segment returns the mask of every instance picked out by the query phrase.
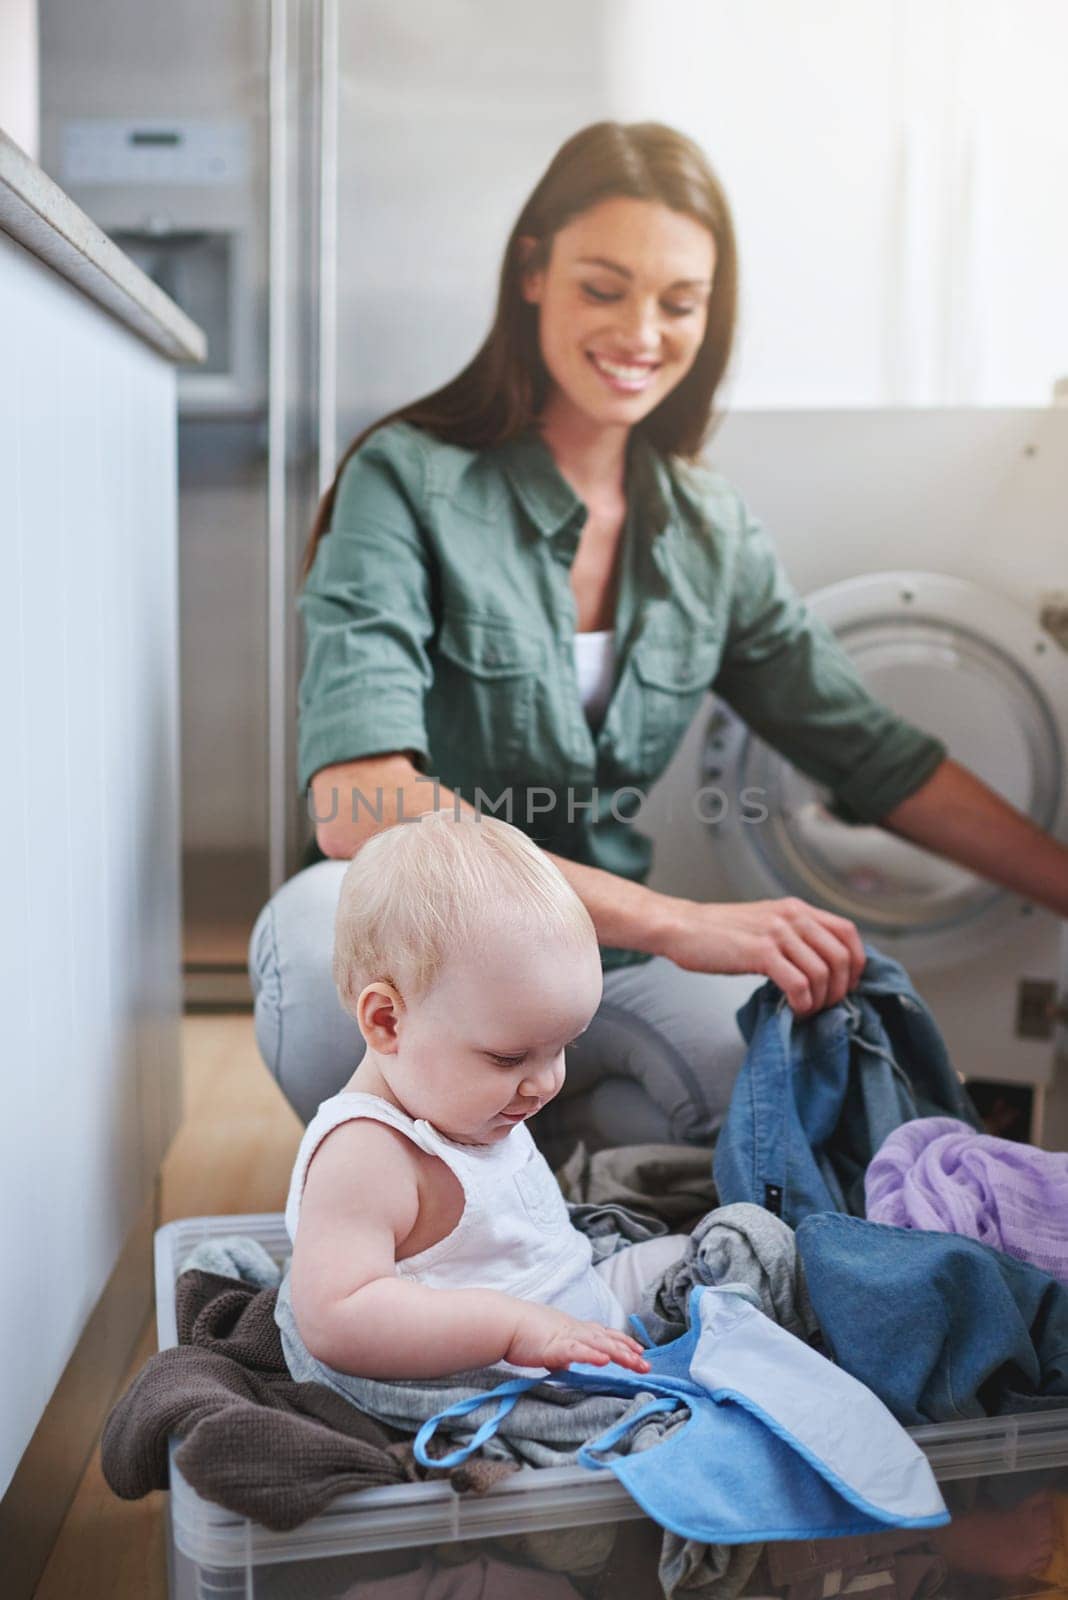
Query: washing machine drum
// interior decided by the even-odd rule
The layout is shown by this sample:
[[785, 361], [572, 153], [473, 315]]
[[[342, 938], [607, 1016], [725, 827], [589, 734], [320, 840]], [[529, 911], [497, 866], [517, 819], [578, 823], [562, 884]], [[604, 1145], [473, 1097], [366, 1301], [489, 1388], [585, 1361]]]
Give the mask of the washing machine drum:
[[[1041, 826], [1063, 833], [1065, 822], [1065, 739], [1068, 714], [1068, 656], [1020, 607], [969, 582], [929, 573], [890, 572], [843, 581], [807, 597], [808, 608], [831, 628], [876, 697], [916, 725], [942, 739], [952, 755]], [[757, 791], [769, 816], [754, 824], [752, 796], [730, 813], [731, 820], [713, 825], [727, 878], [744, 898], [796, 895], [853, 919], [874, 942], [891, 948], [909, 965], [939, 964], [986, 946], [1026, 909], [1019, 899], [877, 827], [845, 825], [829, 811], [829, 795], [754, 736], [738, 719], [720, 709], [713, 715], [703, 747], [701, 782], [727, 794]]]

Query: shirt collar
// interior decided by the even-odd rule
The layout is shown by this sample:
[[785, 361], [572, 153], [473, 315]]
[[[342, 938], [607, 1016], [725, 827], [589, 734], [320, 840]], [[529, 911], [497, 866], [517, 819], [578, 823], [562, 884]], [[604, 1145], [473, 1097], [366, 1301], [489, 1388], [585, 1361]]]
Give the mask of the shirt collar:
[[[544, 538], [554, 536], [567, 526], [580, 527], [585, 520], [586, 506], [558, 469], [552, 453], [533, 422], [519, 434], [497, 447], [504, 471], [520, 503]], [[632, 430], [628, 443], [628, 500], [637, 498], [649, 520], [650, 536], [661, 531], [672, 518], [673, 510], [668, 468], [656, 450], [638, 429]]]
[[583, 521], [586, 509], [583, 502], [560, 472], [549, 448], [532, 422], [521, 433], [499, 445], [498, 454], [505, 473], [518, 500], [542, 536], [553, 537], [565, 527]]

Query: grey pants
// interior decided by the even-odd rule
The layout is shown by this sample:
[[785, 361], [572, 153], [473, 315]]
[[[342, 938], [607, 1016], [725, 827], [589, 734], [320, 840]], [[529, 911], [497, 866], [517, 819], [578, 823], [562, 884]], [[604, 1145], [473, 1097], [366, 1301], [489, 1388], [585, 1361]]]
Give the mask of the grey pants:
[[[603, 1000], [587, 1032], [567, 1053], [567, 1078], [561, 1094], [535, 1118], [531, 1131], [551, 1161], [563, 1160], [580, 1138], [589, 1149], [657, 1142], [709, 1143], [722, 1121], [745, 1050], [734, 1014], [762, 979], [689, 972], [661, 956], [605, 974]], [[358, 1065], [365, 1045], [356, 1023], [341, 1007], [331, 977], [334, 914], [346, 861], [322, 861], [299, 872], [278, 891], [260, 913], [250, 940], [249, 967], [255, 999], [255, 1035], [263, 1058], [298, 1115], [307, 1123], [321, 1102], [339, 1091]]]

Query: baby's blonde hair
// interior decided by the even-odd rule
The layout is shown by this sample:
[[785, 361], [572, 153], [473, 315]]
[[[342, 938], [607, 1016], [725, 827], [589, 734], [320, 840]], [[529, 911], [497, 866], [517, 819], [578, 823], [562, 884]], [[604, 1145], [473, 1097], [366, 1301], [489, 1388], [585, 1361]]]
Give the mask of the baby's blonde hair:
[[580, 945], [597, 939], [587, 908], [552, 861], [520, 829], [493, 817], [440, 810], [378, 832], [357, 851], [342, 880], [335, 922], [333, 976], [343, 1006], [353, 1016], [361, 989], [374, 980], [390, 981], [406, 1001], [417, 1000], [434, 985], [451, 955], [481, 946], [488, 937], [505, 930], [523, 931]]

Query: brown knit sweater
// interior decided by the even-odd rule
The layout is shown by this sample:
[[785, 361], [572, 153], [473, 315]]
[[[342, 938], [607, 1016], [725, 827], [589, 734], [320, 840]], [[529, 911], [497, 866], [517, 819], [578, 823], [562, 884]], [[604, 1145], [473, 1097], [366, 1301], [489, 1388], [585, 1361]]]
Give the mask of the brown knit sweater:
[[422, 1469], [414, 1460], [411, 1438], [366, 1417], [348, 1400], [319, 1384], [294, 1382], [287, 1370], [274, 1317], [275, 1291], [194, 1269], [181, 1275], [175, 1288], [179, 1345], [153, 1355], [111, 1411], [102, 1438], [102, 1467], [109, 1486], [122, 1498], [135, 1499], [168, 1486], [168, 1438], [173, 1435], [183, 1440], [174, 1458], [185, 1479], [201, 1496], [274, 1530], [288, 1530], [315, 1516], [337, 1495], [357, 1489], [445, 1476], [458, 1491], [484, 1492], [516, 1468], [506, 1461], [475, 1459], [449, 1472]]

